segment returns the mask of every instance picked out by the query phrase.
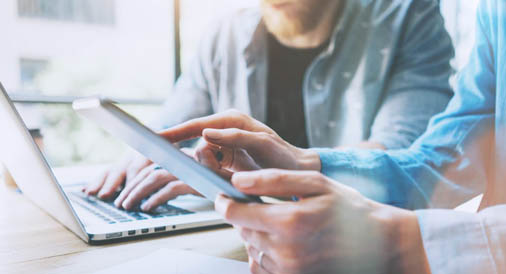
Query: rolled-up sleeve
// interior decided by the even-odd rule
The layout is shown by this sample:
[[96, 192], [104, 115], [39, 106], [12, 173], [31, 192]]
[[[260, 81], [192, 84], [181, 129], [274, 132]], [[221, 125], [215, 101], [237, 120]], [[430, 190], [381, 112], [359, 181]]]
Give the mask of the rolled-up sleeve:
[[453, 94], [450, 84], [449, 79], [453, 72], [450, 62], [454, 55], [454, 51], [451, 40], [444, 26], [444, 22], [439, 10], [438, 1], [428, 0], [415, 1], [410, 9], [407, 21], [403, 23], [399, 45], [402, 47], [394, 58], [393, 71], [390, 72], [391, 77], [386, 87], [385, 96], [373, 124], [369, 141], [382, 144], [389, 149], [407, 148], [424, 132], [431, 117], [443, 111]]
[[468, 64], [459, 75], [455, 94], [444, 112], [434, 117], [430, 122], [426, 131], [408, 150], [368, 151], [354, 149], [344, 150], [317, 149], [322, 163], [322, 173], [343, 183], [355, 188], [368, 197], [378, 201], [409, 209], [418, 209], [430, 207], [453, 208], [484, 191], [491, 156], [490, 149], [495, 131], [496, 114], [496, 82], [494, 53], [490, 38], [493, 29], [487, 19], [490, 13], [482, 9], [494, 10], [483, 6], [490, 1], [483, 1], [482, 7], [479, 8], [476, 38], [476, 44]]
[[458, 212], [451, 210], [421, 210], [416, 212], [420, 227], [424, 246], [431, 270], [433, 274], [459, 273], [466, 274], [476, 273], [493, 274], [506, 273], [506, 217], [506, 205], [489, 208], [477, 214]]

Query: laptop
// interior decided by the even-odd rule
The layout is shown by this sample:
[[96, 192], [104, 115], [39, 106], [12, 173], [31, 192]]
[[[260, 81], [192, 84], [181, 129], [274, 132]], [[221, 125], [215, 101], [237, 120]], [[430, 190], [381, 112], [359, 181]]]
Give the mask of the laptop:
[[214, 210], [214, 206], [212, 202], [200, 197], [185, 195], [162, 205], [149, 213], [143, 212], [138, 209], [129, 212], [116, 208], [113, 204], [113, 200], [105, 201], [86, 195], [80, 190], [93, 176], [86, 172], [82, 173], [82, 178], [72, 178], [57, 174], [51, 167], [32, 137], [29, 131], [1, 83], [0, 84], [0, 149], [0, 160], [7, 168], [16, 182], [19, 188], [26, 197], [87, 243], [94, 244], [104, 243], [131, 238], [174, 231], [222, 225], [224, 221]]

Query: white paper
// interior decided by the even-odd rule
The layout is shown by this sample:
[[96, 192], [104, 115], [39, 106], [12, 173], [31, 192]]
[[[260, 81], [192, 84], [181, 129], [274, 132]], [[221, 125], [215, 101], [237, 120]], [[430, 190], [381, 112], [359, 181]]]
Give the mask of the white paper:
[[152, 253], [131, 261], [105, 269], [101, 271], [95, 272], [95, 274], [120, 274], [131, 273], [154, 274], [170, 273], [171, 274], [214, 274], [218, 273], [223, 274], [245, 274], [250, 273], [248, 263], [232, 260], [209, 256], [187, 251], [167, 249], [161, 249]]

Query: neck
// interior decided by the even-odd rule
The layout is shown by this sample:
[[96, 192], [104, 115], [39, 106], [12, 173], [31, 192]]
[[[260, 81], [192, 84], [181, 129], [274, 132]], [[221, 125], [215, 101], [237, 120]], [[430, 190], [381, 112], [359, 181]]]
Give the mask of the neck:
[[313, 29], [304, 33], [290, 37], [283, 37], [273, 34], [279, 42], [285, 46], [295, 48], [315, 48], [321, 45], [328, 40], [332, 33], [338, 18], [337, 14], [341, 6], [341, 1], [331, 1], [328, 8], [326, 8], [321, 20]]

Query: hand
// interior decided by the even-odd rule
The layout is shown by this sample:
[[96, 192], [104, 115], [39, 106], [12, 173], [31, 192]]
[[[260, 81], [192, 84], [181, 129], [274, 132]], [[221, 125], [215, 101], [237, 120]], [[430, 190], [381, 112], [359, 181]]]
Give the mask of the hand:
[[[246, 243], [252, 273], [404, 273], [430, 273], [424, 252], [416, 215], [412, 212], [399, 209], [377, 203], [367, 199], [354, 190], [331, 180], [317, 172], [299, 171], [263, 170], [259, 171], [235, 173], [232, 178], [233, 185], [244, 193], [254, 195], [289, 197], [294, 195], [300, 198], [300, 202], [288, 202], [280, 204], [249, 204], [239, 203], [222, 196], [216, 199], [216, 210], [222, 214], [226, 220], [234, 225], [240, 232], [241, 236]], [[259, 263], [260, 252], [264, 253], [261, 264]]]
[[[124, 182], [124, 187], [114, 202], [115, 206], [127, 210], [131, 210], [137, 206], [142, 200], [150, 196], [148, 200], [140, 206], [142, 211], [150, 211], [169, 200], [173, 199], [180, 195], [189, 194], [200, 195], [199, 193], [173, 176], [168, 172], [141, 155], [139, 154], [133, 157], [130, 157], [124, 160], [119, 164], [109, 170], [88, 186], [83, 190], [89, 195], [96, 195], [101, 199], [110, 199], [118, 189]], [[193, 151], [182, 149], [187, 155], [192, 155]]]
[[278, 136], [273, 130], [260, 122], [246, 115], [234, 110], [230, 110], [225, 112], [192, 120], [162, 132], [160, 134], [172, 142], [178, 142], [203, 136], [209, 145], [202, 147], [196, 153], [200, 155], [214, 155], [204, 150], [210, 150], [216, 152], [222, 148], [223, 158], [220, 164], [213, 162], [214, 157], [200, 157], [200, 161], [205, 161], [211, 166], [218, 166], [235, 171], [253, 170], [263, 168], [275, 168], [297, 170], [320, 170], [321, 166], [318, 154], [312, 150], [301, 149], [291, 145]]
[[136, 153], [125, 158], [119, 163], [109, 168], [90, 183], [82, 189], [88, 195], [96, 195], [102, 199], [110, 199], [125, 181], [131, 181], [142, 170], [146, 167], [152, 164], [152, 162], [140, 154]]

